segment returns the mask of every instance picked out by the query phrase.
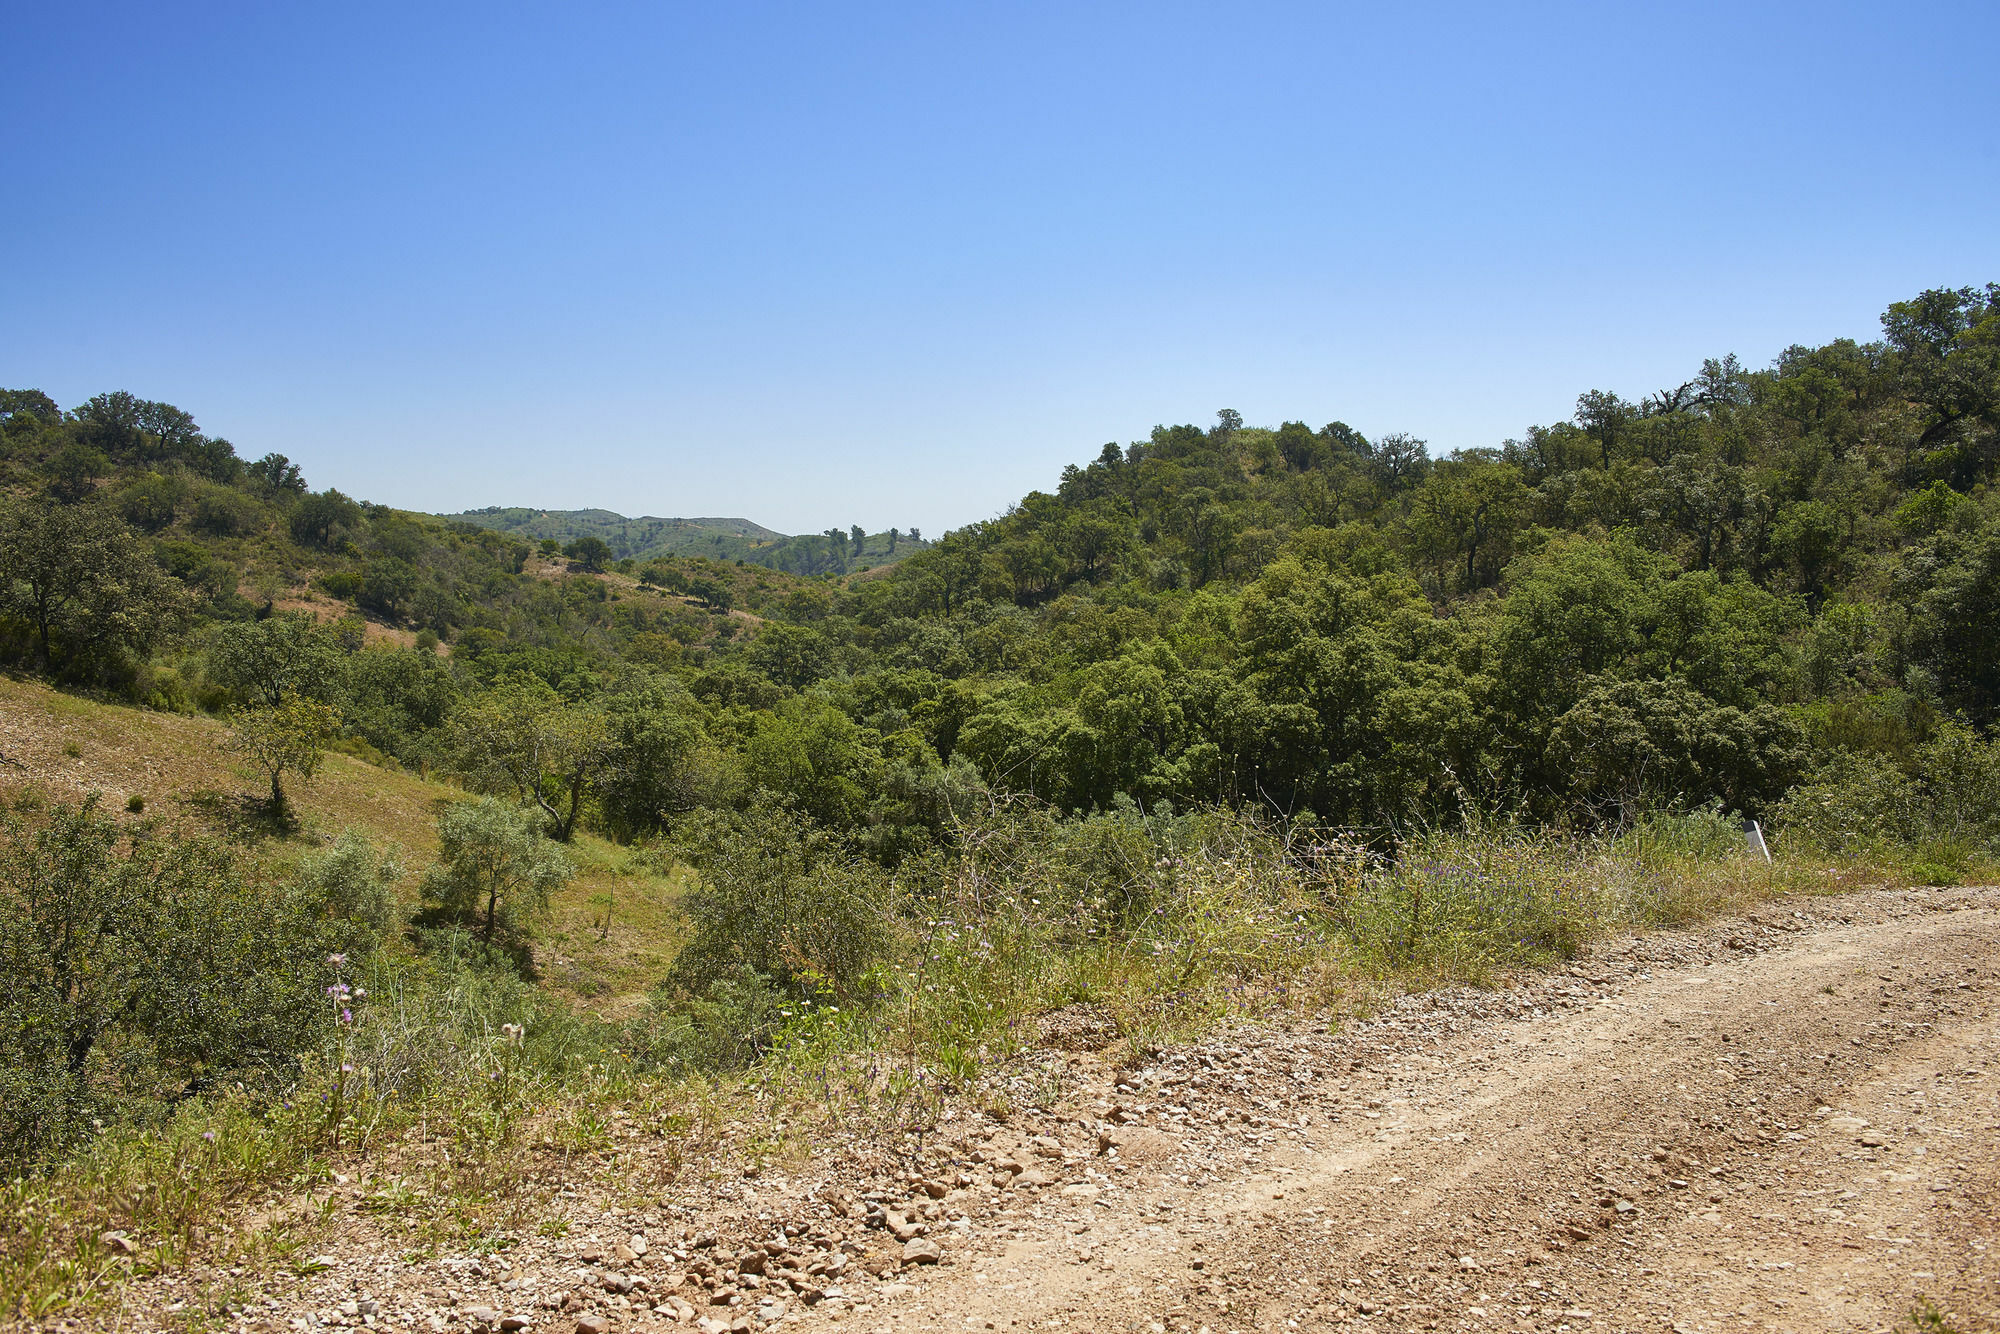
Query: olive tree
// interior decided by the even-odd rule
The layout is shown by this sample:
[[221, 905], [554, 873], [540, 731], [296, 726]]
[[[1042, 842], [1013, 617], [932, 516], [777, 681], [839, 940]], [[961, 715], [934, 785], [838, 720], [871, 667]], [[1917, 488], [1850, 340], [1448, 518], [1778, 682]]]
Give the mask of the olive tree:
[[259, 704], [239, 711], [233, 716], [228, 747], [258, 765], [267, 773], [270, 784], [270, 812], [280, 818], [287, 810], [283, 779], [288, 774], [302, 781], [311, 779], [318, 772], [326, 747], [338, 736], [339, 713], [326, 702], [292, 694], [275, 705]]
[[523, 934], [532, 920], [546, 911], [550, 895], [573, 876], [573, 866], [561, 850], [546, 841], [518, 810], [490, 797], [478, 801], [452, 803], [438, 816], [439, 859], [421, 880], [420, 896], [436, 917], [472, 927], [486, 943]]

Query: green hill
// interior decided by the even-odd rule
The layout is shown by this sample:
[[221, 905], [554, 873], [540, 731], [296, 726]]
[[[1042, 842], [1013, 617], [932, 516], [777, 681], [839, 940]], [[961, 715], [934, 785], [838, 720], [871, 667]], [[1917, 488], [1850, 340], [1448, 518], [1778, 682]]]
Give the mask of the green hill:
[[[367, 1093], [395, 1127], [461, 1123], [526, 1082], [593, 1107], [617, 1081], [805, 1058], [798, 1090], [856, 1089], [878, 1108], [875, 1070], [916, 1069], [931, 1088], [975, 1087], [1043, 1009], [1104, 1004], [1129, 1040], [1385, 978], [1483, 980], [1570, 955], [1596, 931], [1707, 912], [1744, 874], [1741, 816], [1766, 822], [1777, 863], [1752, 866], [1756, 885], [1837, 885], [1841, 871], [1973, 881], [2000, 856], [2000, 286], [1926, 292], [1885, 312], [1881, 340], [1792, 347], [1762, 370], [1723, 356], [1641, 398], [1587, 390], [1570, 418], [1440, 458], [1411, 436], [1219, 415], [1099, 449], [1002, 513], [861, 575], [888, 544], [852, 531], [786, 538], [746, 522], [496, 510], [440, 519], [314, 491], [286, 458], [247, 460], [176, 407], [114, 392], [65, 410], [37, 390], [0, 391], [0, 666], [0, 956], [10, 977], [57, 976], [78, 912], [121, 993], [0, 987], [0, 1166], [15, 1174], [171, 1123], [190, 1146], [229, 1087], [246, 1097], [213, 1151], [266, 1132], [320, 1153], [323, 1121], [290, 1113]], [[132, 1221], [69, 1206], [85, 1239]]]
[[587, 536], [605, 541], [615, 559], [647, 560], [661, 556], [698, 556], [720, 561], [743, 561], [798, 574], [843, 573], [892, 565], [927, 545], [899, 530], [856, 537], [853, 528], [799, 536], [786, 535], [743, 518], [668, 518], [649, 516], [630, 518], [604, 509], [546, 510], [523, 507], [490, 507], [440, 517], [536, 541], [553, 541], [565, 547]]

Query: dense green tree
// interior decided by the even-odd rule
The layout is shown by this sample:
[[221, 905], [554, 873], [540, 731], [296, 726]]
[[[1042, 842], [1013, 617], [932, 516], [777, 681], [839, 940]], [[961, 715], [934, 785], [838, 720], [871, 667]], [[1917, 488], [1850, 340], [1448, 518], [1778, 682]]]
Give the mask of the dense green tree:
[[51, 457], [44, 469], [48, 482], [47, 493], [65, 505], [77, 503], [94, 495], [99, 481], [111, 471], [111, 462], [102, 450], [82, 441], [72, 441]]
[[279, 613], [257, 620], [219, 624], [210, 636], [207, 653], [208, 672], [214, 681], [252, 703], [274, 709], [290, 698], [309, 698], [332, 702], [342, 698], [346, 658], [332, 631], [309, 613]]
[[604, 711], [597, 703], [567, 700], [539, 678], [513, 674], [461, 704], [449, 723], [451, 765], [482, 791], [509, 791], [539, 807], [549, 823], [549, 834], [560, 842], [570, 840], [584, 811], [585, 800], [611, 755], [611, 736]]
[[355, 528], [361, 521], [361, 507], [337, 490], [329, 488], [326, 492], [303, 494], [291, 508], [288, 521], [291, 534], [300, 544], [321, 549], [332, 549], [343, 534]]
[[587, 535], [568, 545], [564, 552], [584, 571], [590, 573], [602, 573], [608, 566], [613, 558], [612, 548], [603, 539], [593, 535]]
[[806, 816], [835, 829], [858, 825], [866, 809], [869, 791], [882, 760], [875, 738], [832, 705], [811, 697], [794, 697], [758, 719], [743, 749], [744, 776], [753, 790], [762, 789], [790, 801]]
[[1600, 814], [1615, 812], [1623, 823], [1641, 811], [1716, 801], [1725, 808], [1755, 814], [1782, 795], [1799, 774], [1806, 760], [1803, 730], [1779, 709], [1765, 704], [1744, 710], [1716, 703], [1681, 681], [1614, 681], [1594, 686], [1556, 722], [1550, 737], [1550, 757], [1567, 778], [1568, 792]]
[[1984, 728], [2000, 724], [2000, 618], [2000, 520], [1989, 520], [1983, 528], [1968, 534], [1946, 531], [1912, 552], [1895, 585], [1910, 606], [1909, 652], [1944, 700]]
[[829, 647], [821, 634], [809, 627], [770, 623], [761, 628], [748, 649], [749, 663], [778, 683], [796, 689], [802, 689], [831, 674], [836, 666], [830, 661]]
[[47, 670], [59, 655], [72, 664], [95, 651], [128, 649], [142, 652], [184, 624], [191, 609], [184, 589], [162, 570], [119, 518], [95, 503], [67, 505], [39, 500], [0, 500], [0, 613], [25, 625], [32, 635], [35, 665]]
[[725, 801], [734, 785], [729, 757], [719, 751], [708, 734], [701, 705], [685, 688], [670, 679], [652, 681], [612, 696], [607, 703], [608, 754], [595, 786], [604, 821], [612, 833], [627, 838], [657, 832], [672, 818], [703, 805]]

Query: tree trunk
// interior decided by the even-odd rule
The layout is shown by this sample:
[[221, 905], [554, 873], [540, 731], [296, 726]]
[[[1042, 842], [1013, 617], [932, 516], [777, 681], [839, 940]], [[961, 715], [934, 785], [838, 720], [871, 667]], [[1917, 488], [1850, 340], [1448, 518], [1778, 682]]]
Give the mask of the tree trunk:
[[66, 1044], [66, 1064], [68, 1072], [72, 1077], [81, 1076], [98, 1034], [94, 1026], [86, 1025], [79, 1031], [72, 1033]]
[[566, 843], [571, 840], [579, 812], [582, 792], [585, 785], [584, 773], [580, 770], [571, 777], [569, 809], [567, 817], [560, 821], [559, 826], [558, 841]]

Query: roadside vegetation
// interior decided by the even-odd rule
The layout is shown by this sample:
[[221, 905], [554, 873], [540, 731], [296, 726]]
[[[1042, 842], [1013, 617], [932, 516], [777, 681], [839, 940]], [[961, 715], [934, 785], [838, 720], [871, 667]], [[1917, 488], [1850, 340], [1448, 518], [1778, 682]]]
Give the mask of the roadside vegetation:
[[1686, 923], [1761, 899], [1870, 882], [1985, 877], [2000, 857], [2000, 288], [1928, 292], [1887, 312], [1882, 342], [1793, 349], [1762, 372], [1723, 359], [1644, 401], [1586, 393], [1574, 420], [1436, 460], [1420, 441], [1300, 425], [1167, 427], [866, 578], [673, 555], [642, 561], [314, 493], [287, 459], [243, 460], [176, 408], [109, 393], [66, 413], [34, 390], [0, 393], [0, 647], [18, 678], [0, 686], [0, 1159], [0, 1312], [39, 1315], [86, 1298], [133, 1265], [171, 1265], [204, 1246], [298, 1264], [310, 1232], [292, 1224], [226, 1231], [230, 1212], [385, 1156], [426, 1162], [428, 1198], [462, 1198], [478, 1173], [601, 1150], [614, 1102], [697, 1157], [724, 1125], [761, 1127], [771, 1153], [823, 1121], [920, 1130], [949, 1096], [1000, 1106], [1059, 1098], [1061, 1073], [1029, 1059], [1051, 1014], [1100, 1025], [1131, 1057], [1239, 1018], [1360, 1013], [1407, 988], [1501, 985], [1610, 933]]

